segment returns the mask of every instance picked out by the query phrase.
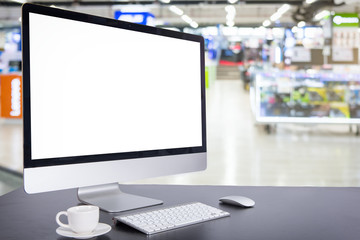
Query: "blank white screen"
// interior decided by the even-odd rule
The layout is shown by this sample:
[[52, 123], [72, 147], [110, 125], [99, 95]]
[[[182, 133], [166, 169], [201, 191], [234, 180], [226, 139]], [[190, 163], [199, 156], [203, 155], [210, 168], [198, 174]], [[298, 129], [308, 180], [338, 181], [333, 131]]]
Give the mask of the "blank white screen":
[[30, 74], [32, 159], [36, 159], [149, 150], [202, 146], [201, 112], [201, 95], [200, 44], [196, 42], [148, 34], [53, 17], [30, 13]]

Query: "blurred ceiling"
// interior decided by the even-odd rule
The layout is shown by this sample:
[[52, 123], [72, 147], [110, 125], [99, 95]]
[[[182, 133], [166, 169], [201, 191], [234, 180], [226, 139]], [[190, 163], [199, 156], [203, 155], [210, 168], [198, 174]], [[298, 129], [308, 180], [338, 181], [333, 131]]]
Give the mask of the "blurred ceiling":
[[[179, 16], [169, 10], [169, 6], [174, 5], [181, 9], [187, 15], [201, 26], [213, 25], [226, 23], [226, 14], [225, 7], [231, 4], [226, 0], [207, 0], [203, 1], [197, 0], [119, 0], [50, 0], [30, 0], [26, 2], [48, 5], [54, 5], [58, 7], [105, 17], [113, 18], [114, 14], [114, 10], [129, 10], [129, 8], [150, 12], [155, 15], [156, 20], [166, 25], [180, 27], [187, 25]], [[360, 12], [360, 1], [356, 0], [319, 0], [307, 5], [305, 1], [297, 0], [290, 0], [286, 1], [280, 0], [239, 0], [233, 4], [236, 10], [236, 14], [234, 20], [236, 26], [261, 26], [264, 20], [269, 19], [271, 15], [277, 11], [284, 3], [289, 4], [291, 7], [280, 19], [272, 24], [289, 26], [293, 25], [302, 20], [311, 22], [315, 14], [322, 10], [326, 10], [340, 12]], [[2, 0], [0, 3], [0, 24], [16, 24], [20, 16], [21, 8], [21, 1], [25, 2], [25, 0]]]

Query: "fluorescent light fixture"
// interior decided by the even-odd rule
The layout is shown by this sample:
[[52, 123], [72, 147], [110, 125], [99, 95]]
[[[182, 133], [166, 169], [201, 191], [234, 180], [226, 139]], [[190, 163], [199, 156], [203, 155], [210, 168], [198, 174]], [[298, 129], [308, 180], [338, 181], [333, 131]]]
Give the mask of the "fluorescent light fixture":
[[229, 3], [233, 4], [237, 2], [239, 0], [228, 0]]
[[236, 12], [236, 8], [232, 5], [228, 5], [225, 7], [225, 11], [228, 13], [232, 13], [235, 14]]
[[271, 25], [271, 21], [269, 20], [265, 20], [262, 25], [265, 27], [267, 27]]
[[235, 25], [234, 21], [236, 13], [236, 9], [233, 5], [229, 5], [225, 7], [225, 11], [227, 12], [226, 18], [228, 27], [229, 26], [233, 26]]
[[226, 19], [229, 20], [234, 20], [235, 16], [235, 14], [230, 14], [229, 12], [226, 16]]
[[197, 22], [193, 21], [190, 23], [190, 26], [194, 28], [198, 28], [198, 26], [199, 26]]
[[160, 0], [161, 2], [166, 3], [170, 3], [172, 1], [170, 0]]
[[306, 2], [305, 0], [306, 4], [311, 4], [317, 1], [318, 0], [306, 0]]
[[324, 10], [315, 15], [314, 19], [315, 21], [319, 21], [324, 18], [330, 15], [330, 11], [326, 10]]
[[278, 9], [277, 13], [278, 11], [281, 15], [288, 11], [291, 7], [289, 4], [284, 4]]
[[275, 21], [276, 21], [281, 18], [284, 13], [288, 11], [291, 7], [289, 4], [283, 4], [270, 18], [270, 20], [274, 22]]
[[232, 27], [235, 25], [235, 22], [230, 20], [231, 21], [228, 21], [226, 22], [227, 26]]
[[182, 10], [179, 8], [173, 5], [169, 7], [169, 10], [176, 14], [180, 16], [184, 14], [183, 10]]
[[281, 18], [282, 14], [278, 13], [280, 12], [276, 12], [272, 15], [271, 15], [270, 19], [273, 23], [274, 22]]
[[190, 17], [186, 15], [182, 15], [181, 17], [183, 21], [184, 21], [189, 24], [191, 24], [193, 22], [191, 18]]
[[304, 21], [300, 21], [297, 25], [298, 28], [301, 28], [305, 26], [306, 24]]
[[[180, 18], [187, 23], [192, 27], [194, 28], [198, 28], [198, 26], [199, 26], [197, 22], [193, 21], [188, 15], [185, 15], [183, 10], [173, 5], [171, 5], [170, 7], [169, 5], [169, 10], [178, 15], [182, 17]], [[170, 3], [170, 0], [169, 1]]]

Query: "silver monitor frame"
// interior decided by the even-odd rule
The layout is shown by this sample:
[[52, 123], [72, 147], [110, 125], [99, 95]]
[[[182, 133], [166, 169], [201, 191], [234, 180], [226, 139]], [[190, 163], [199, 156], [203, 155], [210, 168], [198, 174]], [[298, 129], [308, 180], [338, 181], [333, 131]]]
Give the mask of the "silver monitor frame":
[[[23, 80], [24, 128], [24, 188], [27, 193], [36, 193], [74, 188], [79, 188], [78, 197], [81, 202], [98, 205], [103, 210], [110, 212], [118, 212], [162, 203], [162, 201], [122, 193], [119, 188], [118, 183], [140, 179], [198, 171], [205, 170], [207, 161], [206, 156], [205, 84], [204, 49], [204, 39], [200, 36], [188, 34], [114, 20], [100, 17], [32, 4], [24, 4], [22, 8]], [[200, 43], [199, 59], [201, 71], [201, 90], [201, 94], [202, 128], [202, 146], [190, 147], [179, 149], [163, 149], [125, 154], [109, 154], [90, 156], [33, 160], [31, 153], [31, 136], [30, 81], [29, 17], [29, 13], [35, 13], [75, 20], [148, 33], [183, 39]]]

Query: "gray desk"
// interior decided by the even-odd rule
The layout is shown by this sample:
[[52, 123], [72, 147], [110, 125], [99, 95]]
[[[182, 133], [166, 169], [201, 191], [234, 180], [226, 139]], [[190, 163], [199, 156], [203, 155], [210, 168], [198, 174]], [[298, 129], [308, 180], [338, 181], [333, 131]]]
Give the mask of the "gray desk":
[[[161, 199], [165, 202], [163, 206], [167, 206], [186, 202], [199, 201], [231, 212], [231, 217], [221, 219], [199, 224], [184, 228], [154, 235], [149, 237], [124, 225], [115, 226], [112, 222], [112, 215], [101, 211], [100, 222], [111, 224], [112, 230], [107, 234], [93, 239], [102, 240], [119, 239], [123, 240], [140, 239], [154, 239], [209, 240], [213, 239], [220, 240], [298, 240], [360, 240], [360, 188], [318, 188], [296, 187], [253, 187], [219, 186], [182, 186], [160, 185], [125, 185], [121, 188], [127, 192]], [[21, 188], [15, 191], [0, 197], [0, 239], [4, 240], [17, 239], [67, 239], [56, 234], [57, 225], [55, 221], [55, 216], [57, 212], [78, 204], [75, 190], [70, 190], [32, 195], [25, 194]], [[219, 204], [218, 199], [227, 195], [242, 195], [250, 197], [256, 201], [256, 207], [245, 209]]]

